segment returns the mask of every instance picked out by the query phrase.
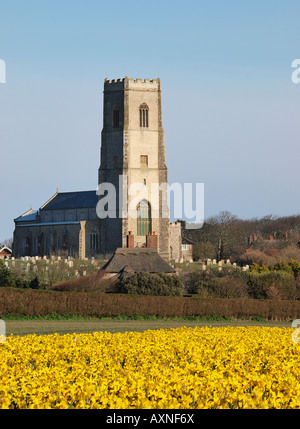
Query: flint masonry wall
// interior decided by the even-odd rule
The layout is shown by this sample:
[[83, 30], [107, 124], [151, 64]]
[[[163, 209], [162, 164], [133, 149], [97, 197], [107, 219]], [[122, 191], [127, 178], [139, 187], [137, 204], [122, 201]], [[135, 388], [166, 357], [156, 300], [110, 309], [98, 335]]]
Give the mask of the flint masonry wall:
[[13, 251], [14, 257], [19, 258], [23, 256], [43, 256], [60, 255], [65, 253], [69, 256], [75, 257], [79, 257], [79, 241], [80, 223], [59, 225], [55, 224], [51, 225], [39, 225], [38, 223], [34, 226], [17, 226], [14, 232], [14, 247]]

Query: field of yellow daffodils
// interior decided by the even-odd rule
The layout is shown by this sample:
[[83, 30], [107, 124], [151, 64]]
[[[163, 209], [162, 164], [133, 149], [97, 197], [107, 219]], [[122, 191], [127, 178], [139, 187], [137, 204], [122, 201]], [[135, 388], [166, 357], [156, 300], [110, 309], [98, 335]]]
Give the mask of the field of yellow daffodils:
[[45, 336], [28, 335], [23, 337], [9, 336], [0, 346], [0, 408], [104, 408], [121, 409], [145, 408], [182, 409], [207, 408], [300, 408], [300, 344], [292, 340], [292, 328], [244, 327], [230, 327], [218, 328], [204, 327], [200, 328], [184, 328], [165, 330], [149, 330], [142, 333], [132, 332], [112, 334], [107, 332], [88, 334], [49, 335]]

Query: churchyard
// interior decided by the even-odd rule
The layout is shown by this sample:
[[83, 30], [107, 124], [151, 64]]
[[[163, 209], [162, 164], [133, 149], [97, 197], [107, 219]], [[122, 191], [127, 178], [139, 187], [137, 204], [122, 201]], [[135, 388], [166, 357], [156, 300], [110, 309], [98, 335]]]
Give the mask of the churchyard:
[[[15, 273], [19, 277], [23, 278], [25, 281], [30, 282], [37, 278], [40, 288], [50, 287], [61, 282], [82, 277], [89, 276], [98, 272], [108, 259], [86, 258], [82, 260], [76, 258], [55, 256], [49, 258], [36, 256], [34, 257], [26, 256], [18, 259], [13, 258], [3, 261], [4, 266]], [[223, 268], [228, 270], [228, 267], [237, 268], [245, 271], [249, 269], [249, 265], [238, 267], [236, 263], [231, 264], [229, 260], [222, 260], [218, 262], [214, 259], [207, 259], [206, 261], [200, 262], [185, 262], [172, 264], [176, 269], [178, 273], [188, 273], [198, 271], [205, 271], [211, 269], [217, 269], [221, 271]]]

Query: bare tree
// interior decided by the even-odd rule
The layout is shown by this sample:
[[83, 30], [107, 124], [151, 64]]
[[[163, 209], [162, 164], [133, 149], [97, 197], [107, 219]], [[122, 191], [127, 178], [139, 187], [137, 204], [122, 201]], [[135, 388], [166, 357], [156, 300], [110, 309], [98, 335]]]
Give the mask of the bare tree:
[[5, 239], [2, 244], [4, 246], [8, 246], [6, 247], [12, 248], [13, 242], [13, 238], [8, 238], [10, 239]]

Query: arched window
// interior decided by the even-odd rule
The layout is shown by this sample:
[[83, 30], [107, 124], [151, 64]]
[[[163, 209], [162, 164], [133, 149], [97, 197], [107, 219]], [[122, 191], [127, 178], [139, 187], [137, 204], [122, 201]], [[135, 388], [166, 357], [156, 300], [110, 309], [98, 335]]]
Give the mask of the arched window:
[[119, 108], [118, 106], [114, 106], [113, 109], [113, 128], [115, 129], [119, 128], [120, 124], [120, 113]]
[[32, 234], [29, 232], [26, 237], [25, 240], [25, 254], [26, 252], [25, 256], [32, 256]]
[[147, 127], [148, 129], [149, 117], [149, 109], [146, 103], [144, 103], [139, 107], [140, 123], [140, 127]]
[[145, 200], [142, 200], [137, 206], [137, 236], [143, 236], [148, 235], [148, 234], [151, 230], [151, 208], [149, 202]]
[[99, 251], [98, 250], [99, 245], [98, 247], [99, 240], [98, 233], [92, 232], [94, 233], [90, 233], [90, 249], [93, 250]]

